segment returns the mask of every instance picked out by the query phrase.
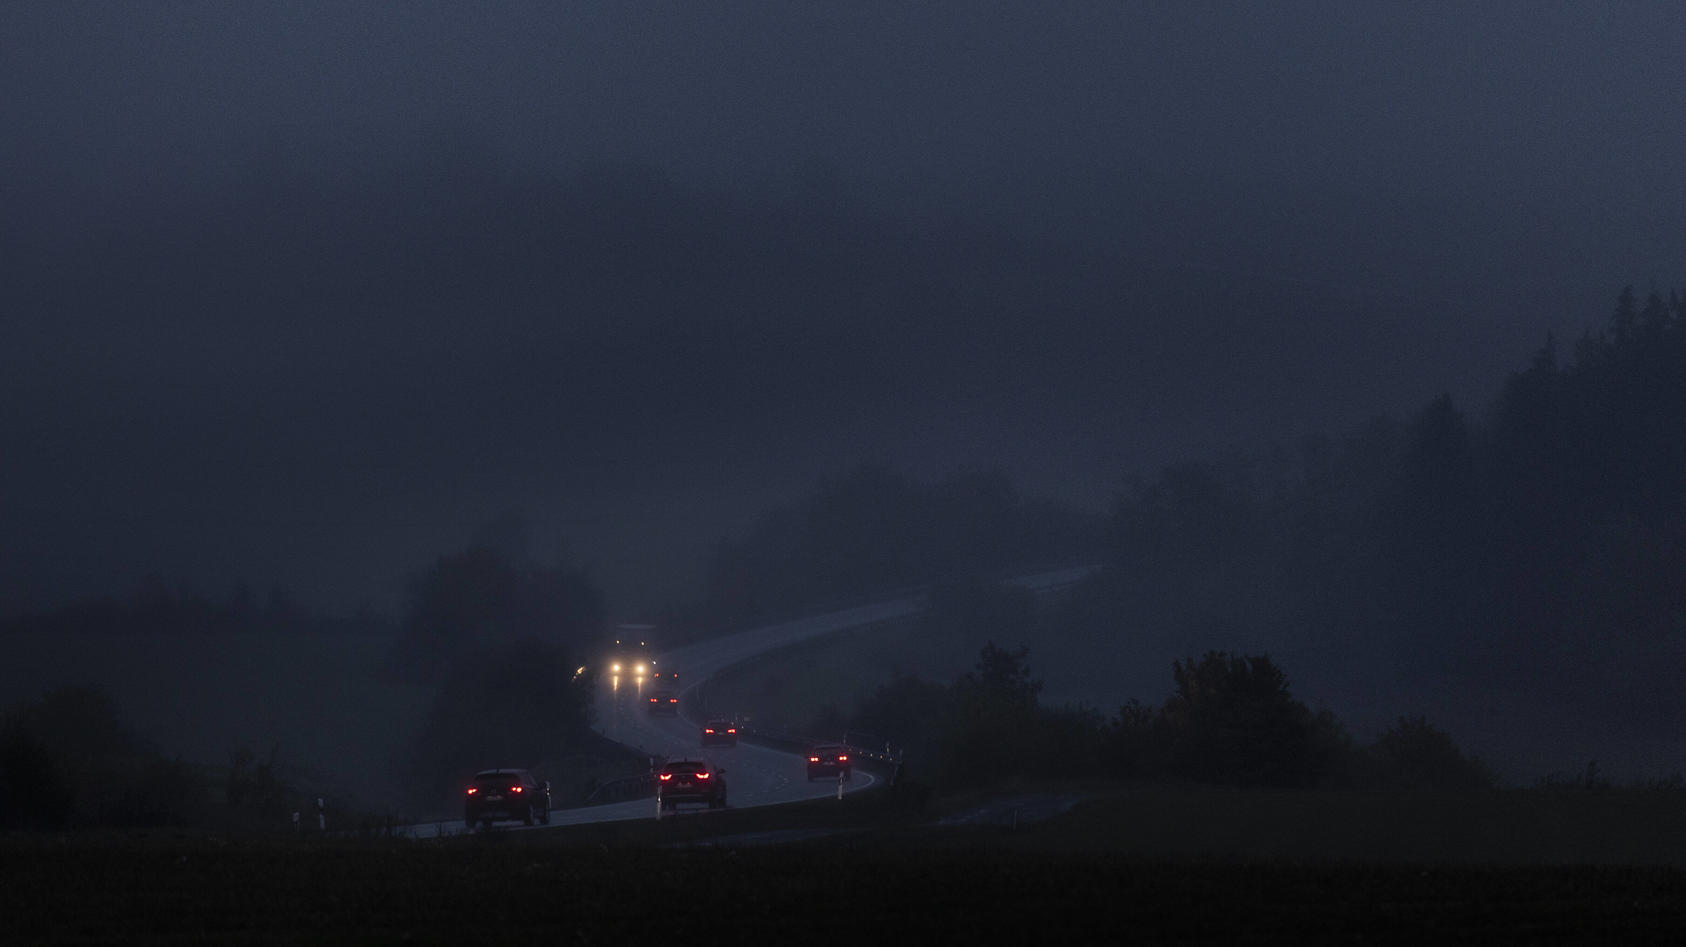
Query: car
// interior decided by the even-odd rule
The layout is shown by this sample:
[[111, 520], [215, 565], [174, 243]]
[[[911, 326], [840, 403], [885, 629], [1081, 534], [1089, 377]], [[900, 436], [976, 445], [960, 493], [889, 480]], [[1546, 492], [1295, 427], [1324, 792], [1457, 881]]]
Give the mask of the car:
[[549, 782], [538, 778], [529, 770], [500, 768], [479, 771], [465, 790], [465, 824], [471, 828], [478, 824], [487, 827], [500, 820], [518, 820], [527, 825], [548, 824], [551, 801]]
[[651, 714], [658, 714], [677, 715], [679, 707], [679, 697], [675, 694], [665, 691], [661, 691], [651, 695], [648, 699], [648, 709]]
[[725, 808], [727, 798], [727, 788], [724, 778], [725, 770], [711, 766], [708, 762], [700, 760], [667, 761], [658, 773], [657, 782], [660, 804], [663, 809], [672, 810], [681, 802], [705, 803], [712, 809]]
[[850, 780], [852, 765], [850, 759], [849, 748], [841, 745], [820, 745], [810, 749], [807, 755], [807, 777], [810, 782], [820, 778]]
[[[606, 648], [602, 660], [602, 668], [611, 678], [642, 679], [649, 675], [655, 666], [648, 641], [637, 634], [630, 633], [614, 639]], [[643, 633], [644, 626], [623, 626], [624, 631]]]
[[701, 742], [703, 746], [717, 745], [736, 746], [738, 739], [738, 731], [735, 722], [722, 719], [714, 719], [706, 722], [701, 731]]
[[679, 672], [675, 670], [654, 669], [652, 661], [652, 669], [649, 676], [649, 680], [653, 683], [663, 683], [673, 687], [678, 687]]

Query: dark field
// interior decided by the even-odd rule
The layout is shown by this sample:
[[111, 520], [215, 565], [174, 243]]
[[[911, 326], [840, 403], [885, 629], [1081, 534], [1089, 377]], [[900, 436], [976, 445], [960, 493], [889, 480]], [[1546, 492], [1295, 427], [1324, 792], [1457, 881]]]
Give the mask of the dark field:
[[[1325, 942], [1348, 943], [1679, 943], [1686, 934], [1686, 869], [1619, 846], [1623, 831], [1577, 835], [1580, 856], [1561, 861], [1549, 844], [1479, 855], [1497, 837], [1491, 832], [1439, 859], [1414, 860], [1387, 841], [1440, 809], [1428, 800], [1370, 799], [1367, 816], [1392, 813], [1394, 828], [1373, 832], [1374, 857], [1330, 856], [1303, 827], [1324, 824], [1314, 838], [1337, 835], [1360, 806], [1313, 795], [1184, 794], [1162, 791], [1096, 801], [1059, 818], [1033, 824], [946, 828], [896, 809], [882, 798], [711, 814], [618, 825], [491, 834], [438, 842], [390, 840], [230, 840], [175, 838], [14, 838], [1, 842], [0, 943], [178, 942], [239, 943], [498, 942], [535, 934], [569, 944], [836, 942], [1139, 943]], [[1566, 793], [1539, 793], [1536, 818], [1586, 815], [1586, 804]], [[1651, 855], [1686, 847], [1673, 823], [1653, 826]], [[1469, 820], [1522, 826], [1496, 803]], [[1632, 803], [1624, 808], [1641, 828], [1657, 811]], [[1493, 794], [1514, 811], [1537, 808], [1513, 794]], [[1239, 828], [1262, 817], [1280, 819], [1267, 832]], [[1210, 821], [1203, 836], [1186, 820], [1203, 813]], [[755, 844], [770, 838], [804, 838], [780, 845]]]
[[1597, 867], [1517, 868], [1382, 866], [1256, 862], [1155, 862], [1119, 854], [1051, 855], [983, 848], [917, 852], [821, 846], [610, 850], [562, 845], [417, 846], [359, 843], [320, 846], [163, 844], [12, 846], [3, 909], [7, 943], [206, 942], [235, 943], [448, 941], [500, 942], [537, 933], [578, 944], [627, 942], [752, 943], [764, 937], [825, 942], [878, 938], [1033, 943], [1272, 941], [1284, 936], [1313, 941], [1425, 943], [1563, 942], [1675, 943], [1686, 930], [1685, 878], [1674, 869]]

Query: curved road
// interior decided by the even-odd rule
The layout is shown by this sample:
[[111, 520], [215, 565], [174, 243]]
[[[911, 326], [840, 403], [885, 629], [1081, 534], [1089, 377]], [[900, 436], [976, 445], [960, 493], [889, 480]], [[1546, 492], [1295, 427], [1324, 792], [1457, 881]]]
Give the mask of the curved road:
[[[806, 781], [805, 763], [798, 754], [742, 743], [735, 747], [700, 747], [699, 725], [682, 717], [649, 715], [645, 686], [636, 681], [622, 680], [600, 684], [597, 700], [598, 730], [610, 739], [660, 757], [704, 759], [723, 769], [728, 788], [728, 804], [733, 807], [770, 805], [837, 794], [838, 784]], [[924, 609], [923, 595], [910, 596], [757, 628], [700, 642], [659, 655], [660, 666], [680, 669], [688, 693], [722, 669], [768, 652], [839, 631], [908, 617]], [[552, 811], [550, 825], [657, 818], [656, 801], [652, 799]], [[1072, 584], [1095, 571], [1087, 566], [1014, 579], [1011, 583], [1037, 592]], [[459, 817], [446, 822], [423, 823], [412, 827], [417, 837], [464, 833], [468, 830]], [[875, 777], [858, 769], [841, 788], [848, 793], [874, 785]], [[688, 805], [662, 818], [703, 816], [710, 812], [705, 807]], [[499, 827], [527, 828], [502, 822]]]

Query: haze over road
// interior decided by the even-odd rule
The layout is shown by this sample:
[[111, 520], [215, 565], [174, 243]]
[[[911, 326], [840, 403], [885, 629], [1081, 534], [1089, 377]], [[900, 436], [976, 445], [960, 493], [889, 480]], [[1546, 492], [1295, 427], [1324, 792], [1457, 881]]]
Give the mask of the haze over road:
[[[653, 758], [703, 758], [726, 771], [729, 805], [737, 808], [785, 803], [836, 794], [834, 785], [807, 782], [802, 758], [791, 752], [741, 742], [737, 747], [700, 747], [699, 723], [682, 717], [650, 715], [646, 698], [654, 688], [640, 680], [610, 678], [599, 689], [596, 708], [598, 732], [615, 741], [642, 750]], [[657, 655], [658, 667], [680, 671], [684, 690], [682, 707], [690, 707], [710, 676], [730, 666], [784, 648], [830, 634], [914, 615], [924, 607], [923, 595], [914, 595], [756, 628], [685, 646]], [[572, 825], [656, 817], [656, 804], [652, 798], [551, 812], [551, 824]], [[1071, 584], [1094, 570], [1094, 566], [1081, 566], [1013, 579], [1012, 583], [1038, 592]], [[413, 826], [417, 838], [468, 831], [459, 817]], [[855, 770], [843, 791], [852, 793], [873, 785], [877, 779], [865, 771]], [[708, 810], [687, 806], [677, 814], [687, 816]]]

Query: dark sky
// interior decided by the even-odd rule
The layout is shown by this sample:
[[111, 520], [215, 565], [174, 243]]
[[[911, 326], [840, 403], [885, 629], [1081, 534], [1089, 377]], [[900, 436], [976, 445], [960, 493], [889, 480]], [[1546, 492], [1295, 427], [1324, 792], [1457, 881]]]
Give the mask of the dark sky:
[[1124, 476], [1179, 459], [1411, 411], [1444, 390], [1475, 414], [1551, 331], [1568, 340], [1600, 322], [1623, 284], [1666, 290], [1680, 283], [1686, 210], [1685, 10], [1675, 3], [1528, 3], [1519, 3], [617, 4], [5, 4], [0, 17], [0, 612], [128, 586], [148, 572], [220, 591], [239, 579], [333, 608], [394, 603], [403, 577], [511, 510], [528, 516], [537, 551], [592, 565], [621, 611], [677, 593], [710, 540], [864, 460], [928, 478], [976, 467], [1005, 469], [1025, 491], [1100, 509]]

